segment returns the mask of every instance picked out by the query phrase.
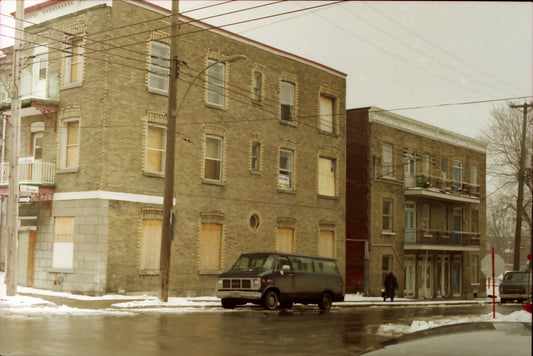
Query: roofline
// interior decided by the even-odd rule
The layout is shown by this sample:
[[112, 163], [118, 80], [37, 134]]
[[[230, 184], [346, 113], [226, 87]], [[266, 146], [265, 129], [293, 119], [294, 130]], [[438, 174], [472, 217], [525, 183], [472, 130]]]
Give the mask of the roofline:
[[[195, 19], [181, 14], [178, 16], [185, 21], [183, 22], [190, 22], [198, 26], [227, 36], [273, 53], [308, 64], [317, 68], [328, 72], [339, 77], [346, 78], [347, 74], [312, 60], [291, 53], [265, 44], [260, 42], [243, 36], [204, 22]], [[124, 1], [134, 5], [144, 7], [163, 14], [170, 15], [171, 11], [167, 9], [146, 0], [124, 0]], [[35, 12], [43, 10], [65, 2], [61, 0], [49, 0], [42, 3], [33, 5], [24, 10], [25, 15], [29, 15]]]

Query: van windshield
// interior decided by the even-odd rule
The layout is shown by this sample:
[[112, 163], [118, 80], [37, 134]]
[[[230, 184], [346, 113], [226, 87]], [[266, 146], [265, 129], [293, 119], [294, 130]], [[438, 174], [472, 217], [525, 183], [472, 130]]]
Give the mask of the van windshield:
[[267, 254], [256, 254], [252, 255], [243, 255], [239, 258], [235, 264], [232, 269], [240, 270], [259, 269], [261, 268], [266, 269], [271, 268], [275, 256]]

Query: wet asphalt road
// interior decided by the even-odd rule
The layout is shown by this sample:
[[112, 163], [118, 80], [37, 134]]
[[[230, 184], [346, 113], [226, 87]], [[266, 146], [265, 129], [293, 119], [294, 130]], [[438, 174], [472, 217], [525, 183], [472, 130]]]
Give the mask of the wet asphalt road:
[[[247, 307], [227, 311], [220, 308], [212, 308], [200, 311], [177, 313], [150, 312], [132, 316], [4, 316], [0, 315], [0, 355], [224, 355], [356, 355], [392, 337], [375, 334], [379, 326], [388, 323], [409, 325], [413, 320], [430, 320], [449, 317], [488, 314], [492, 312], [492, 305], [449, 306], [377, 307], [334, 308], [328, 312], [320, 312], [316, 306], [297, 306], [289, 311], [266, 312], [259, 308]], [[507, 314], [520, 309], [519, 305], [498, 306], [497, 312]]]

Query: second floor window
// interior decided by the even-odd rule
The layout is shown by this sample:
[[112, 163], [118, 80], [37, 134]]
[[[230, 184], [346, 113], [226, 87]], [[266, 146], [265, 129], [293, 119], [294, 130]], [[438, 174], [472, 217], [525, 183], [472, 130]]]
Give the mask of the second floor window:
[[255, 143], [252, 143], [251, 160], [251, 170], [257, 173], [260, 169], [260, 158], [261, 144], [257, 142], [253, 142]]
[[213, 105], [223, 107], [224, 105], [224, 91], [225, 71], [225, 67], [224, 63], [217, 63], [213, 60], [209, 60], [208, 63], [209, 67], [207, 71], [207, 103]]
[[462, 163], [459, 161], [454, 161], [453, 164], [453, 187], [459, 190], [462, 186]]
[[164, 173], [165, 162], [166, 142], [166, 128], [161, 126], [155, 125], [147, 125], [146, 150], [146, 155], [145, 170], [149, 172]]
[[204, 178], [210, 180], [217, 181], [221, 181], [222, 177], [222, 138], [213, 136], [206, 136], [205, 143], [204, 171]]
[[72, 119], [63, 121], [61, 137], [61, 168], [63, 169], [78, 168], [79, 150], [79, 133], [80, 123], [78, 119]]
[[295, 95], [295, 85], [289, 82], [283, 81], [281, 83], [281, 93], [280, 97], [281, 107], [281, 120], [288, 122], [294, 122], [294, 117]]
[[260, 72], [255, 71], [253, 74], [253, 99], [259, 102], [262, 98], [262, 73]]
[[83, 39], [79, 38], [76, 38], [67, 43], [66, 54], [64, 60], [63, 85], [70, 85], [77, 84], [82, 82], [83, 52]]
[[150, 42], [150, 55], [149, 78], [148, 82], [150, 90], [161, 93], [166, 94], [168, 93], [169, 85], [170, 61], [170, 47], [165, 44], [157, 42]]
[[382, 214], [382, 229], [386, 231], [393, 231], [393, 200], [391, 199], [383, 199]]
[[335, 179], [336, 167], [336, 161], [333, 159], [319, 157], [319, 195], [332, 196], [336, 196], [336, 183]]
[[280, 152], [279, 167], [278, 186], [280, 189], [291, 190], [293, 187], [293, 151], [281, 149]]
[[324, 132], [331, 133], [335, 133], [335, 126], [334, 113], [335, 103], [334, 99], [323, 95], [320, 95], [320, 130]]
[[391, 177], [394, 175], [393, 166], [393, 145], [389, 143], [383, 143], [382, 150], [382, 172], [383, 176], [387, 177]]

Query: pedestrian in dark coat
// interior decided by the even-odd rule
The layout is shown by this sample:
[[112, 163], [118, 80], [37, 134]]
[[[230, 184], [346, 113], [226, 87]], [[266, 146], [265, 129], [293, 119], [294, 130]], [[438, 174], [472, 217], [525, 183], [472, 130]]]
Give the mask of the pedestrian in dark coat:
[[384, 302], [388, 296], [389, 297], [390, 297], [392, 303], [394, 300], [395, 290], [398, 289], [398, 285], [397, 280], [392, 271], [385, 277], [384, 285], [385, 287], [386, 297], [385, 295]]

